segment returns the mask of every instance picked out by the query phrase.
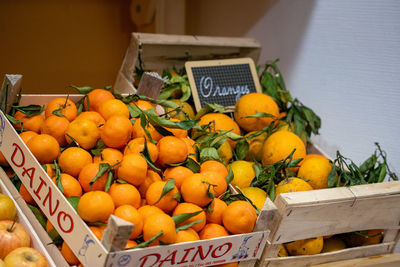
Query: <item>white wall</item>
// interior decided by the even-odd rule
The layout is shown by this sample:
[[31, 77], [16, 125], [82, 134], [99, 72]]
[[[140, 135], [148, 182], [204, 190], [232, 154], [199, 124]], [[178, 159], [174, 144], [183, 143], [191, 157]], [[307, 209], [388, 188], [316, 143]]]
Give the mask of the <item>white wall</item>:
[[375, 150], [374, 142], [378, 141], [386, 152], [392, 169], [400, 173], [400, 14], [400, 1], [392, 0], [377, 1], [345, 0], [330, 1], [326, 0], [303, 0], [299, 1], [281, 0], [275, 3], [248, 31], [245, 35], [260, 40], [263, 48], [260, 63], [268, 59], [281, 58], [280, 66], [289, 90], [305, 104], [321, 116], [322, 124], [320, 135], [312, 139], [333, 157], [338, 149], [344, 155], [353, 159], [356, 163], [360, 163]]

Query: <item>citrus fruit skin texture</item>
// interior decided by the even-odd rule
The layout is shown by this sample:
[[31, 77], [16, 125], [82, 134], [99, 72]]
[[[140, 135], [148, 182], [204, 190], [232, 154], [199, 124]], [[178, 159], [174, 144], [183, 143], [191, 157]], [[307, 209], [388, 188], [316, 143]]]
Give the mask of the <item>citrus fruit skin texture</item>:
[[224, 226], [230, 233], [235, 234], [240, 234], [252, 232], [254, 228], [257, 218], [256, 210], [249, 202], [245, 201], [238, 200], [233, 202], [229, 204], [224, 212], [222, 217], [222, 221]]
[[307, 239], [301, 240], [299, 240], [288, 243], [285, 244], [287, 250], [289, 254], [289, 255], [293, 256], [306, 255], [313, 255], [318, 254], [322, 251], [324, 242], [322, 237], [318, 237], [314, 238]]
[[237, 186], [241, 189], [248, 187], [249, 187], [251, 183], [255, 176], [255, 171], [253, 167], [253, 162], [246, 161], [242, 160], [238, 160], [231, 163], [229, 167], [232, 171], [234, 176], [233, 180], [231, 182], [232, 185]]
[[[273, 99], [269, 96], [265, 94], [261, 93], [251, 93], [242, 96], [236, 103], [235, 108], [234, 117], [239, 126], [247, 132], [260, 130], [278, 118], [279, 114], [279, 110], [278, 106]], [[244, 118], [247, 116], [253, 115], [259, 112], [270, 113], [273, 117], [248, 118]]]
[[171, 244], [176, 242], [177, 236], [176, 230], [175, 223], [172, 218], [172, 217], [164, 213], [154, 213], [147, 218], [144, 223], [143, 230], [143, 237], [145, 241], [149, 240], [151, 238], [156, 235], [161, 231], [164, 233], [161, 236], [151, 243], [150, 246], [159, 245], [160, 241], [167, 244]]
[[80, 119], [74, 120], [69, 124], [65, 134], [66, 140], [69, 143], [73, 142], [73, 139], [82, 147], [87, 150], [94, 148], [100, 136], [100, 132], [96, 125], [93, 121], [87, 119], [81, 118]]
[[115, 98], [112, 93], [104, 89], [94, 89], [88, 93], [84, 100], [84, 107], [86, 111], [98, 111], [100, 105], [104, 102], [108, 100], [113, 99]]
[[290, 155], [294, 149], [296, 149], [292, 156], [292, 160], [297, 159], [304, 158], [306, 154], [306, 148], [304, 144], [300, 138], [292, 132], [286, 131], [277, 131], [269, 136], [264, 143], [263, 148], [262, 163], [264, 166], [275, 163], [279, 161], [284, 159]]
[[279, 194], [284, 193], [295, 192], [313, 190], [313, 187], [307, 182], [302, 179], [295, 177], [291, 177], [289, 178], [284, 180], [280, 182], [277, 186], [275, 190], [276, 198]]
[[115, 207], [112, 199], [110, 195], [103, 191], [91, 191], [82, 195], [79, 201], [77, 211], [81, 218], [87, 222], [106, 222], [111, 214], [113, 214]]
[[[208, 113], [200, 118], [199, 125], [206, 125], [210, 123], [211, 123], [210, 127], [211, 125], [210, 131], [213, 132], [220, 132], [220, 130], [230, 131], [231, 132], [235, 134], [240, 135], [240, 129], [237, 123], [227, 115], [219, 113]], [[236, 142], [235, 142], [230, 139], [228, 139], [229, 144], [234, 148], [236, 147]]]
[[40, 134], [35, 136], [34, 136], [28, 141], [27, 146], [30, 150], [32, 153], [41, 164], [49, 163], [53, 163], [54, 160], [59, 156], [60, 152], [60, 148], [59, 144], [55, 138], [53, 136], [45, 134]]
[[[263, 149], [263, 145], [267, 137], [267, 133], [265, 132], [260, 135], [249, 140], [249, 150], [245, 158], [245, 160], [250, 161], [255, 161], [253, 160], [261, 161], [262, 159]], [[247, 137], [253, 133], [254, 133], [254, 131], [247, 134], [246, 133], [246, 137]]]
[[326, 159], [317, 157], [313, 157], [306, 160], [302, 163], [298, 171], [297, 177], [307, 180], [310, 185], [315, 189], [322, 189], [328, 187], [328, 177], [332, 167], [332, 164]]
[[257, 187], [246, 187], [248, 188], [243, 188], [242, 191], [253, 203], [257, 208], [261, 210], [267, 197], [267, 195], [265, 191]]

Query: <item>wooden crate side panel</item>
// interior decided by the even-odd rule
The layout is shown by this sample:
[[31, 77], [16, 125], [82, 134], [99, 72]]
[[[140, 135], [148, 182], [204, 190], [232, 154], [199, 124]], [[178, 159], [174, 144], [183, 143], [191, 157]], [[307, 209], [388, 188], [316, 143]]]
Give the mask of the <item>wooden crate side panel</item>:
[[393, 242], [381, 244], [361, 247], [350, 248], [343, 250], [333, 252], [314, 255], [306, 256], [296, 256], [277, 258], [267, 258], [259, 262], [258, 266], [269, 267], [293, 266], [300, 267], [310, 266], [312, 265], [331, 262], [350, 259], [359, 258], [378, 255], [390, 253], [390, 249], [393, 245]]
[[329, 263], [314, 265], [312, 266], [315, 267], [351, 267], [356, 266], [360, 267], [364, 266], [375, 267], [395, 267], [400, 266], [400, 253], [395, 253], [397, 254], [389, 254], [374, 256], [367, 257], [356, 259], [345, 260], [341, 261], [337, 261]]
[[[282, 243], [319, 236], [369, 229], [397, 229], [400, 221], [400, 207], [398, 204], [400, 200], [400, 194], [383, 194], [379, 196], [371, 189], [372, 197], [368, 197], [365, 192], [361, 198], [353, 196], [352, 198], [347, 194], [338, 195], [336, 200], [318, 202], [302, 204], [303, 198], [300, 204], [296, 204], [292, 197], [298, 198], [297, 193], [308, 193], [306, 192], [297, 192], [289, 196], [289, 194], [278, 197], [275, 203], [278, 208], [278, 212], [281, 219], [275, 222], [271, 229], [272, 233], [271, 243]], [[347, 188], [338, 188], [336, 189], [328, 189], [326, 192], [342, 191]], [[369, 190], [370, 187], [364, 188]]]

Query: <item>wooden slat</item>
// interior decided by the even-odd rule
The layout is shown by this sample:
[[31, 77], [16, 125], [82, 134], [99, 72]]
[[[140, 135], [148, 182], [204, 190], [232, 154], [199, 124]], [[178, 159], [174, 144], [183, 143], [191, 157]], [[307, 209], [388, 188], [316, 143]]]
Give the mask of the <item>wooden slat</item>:
[[379, 255], [389, 253], [391, 247], [394, 243], [384, 243], [375, 245], [360, 247], [350, 248], [343, 250], [333, 252], [314, 255], [306, 256], [296, 256], [276, 258], [267, 258], [261, 261], [259, 266], [268, 267], [294, 266], [298, 267], [302, 267], [325, 263], [357, 258]]
[[354, 266], [360, 267], [364, 266], [375, 267], [395, 267], [400, 266], [400, 253], [395, 253], [397, 254], [389, 254], [374, 256], [366, 257], [357, 259], [353, 259], [328, 263], [323, 264], [313, 265], [313, 267], [356, 267]]
[[139, 58], [140, 57], [144, 69], [154, 71], [160, 71], [166, 68], [182, 68], [187, 60], [203, 60], [233, 58], [244, 57], [250, 57], [257, 63], [261, 50], [261, 45], [255, 39], [247, 38], [214, 37], [198, 36], [176, 35], [156, 34], [133, 33], [119, 73], [116, 80], [114, 87], [121, 92], [128, 93], [133, 93], [137, 91], [134, 85], [134, 78], [135, 66], [140, 65]]
[[400, 182], [392, 182], [385, 185], [381, 184], [377, 184], [347, 188], [338, 188], [281, 194], [274, 202], [278, 209], [278, 218], [271, 227], [272, 236], [271, 243], [283, 243], [313, 237], [354, 231], [358, 230], [377, 229], [396, 229], [400, 221], [400, 207], [398, 204], [400, 200]]

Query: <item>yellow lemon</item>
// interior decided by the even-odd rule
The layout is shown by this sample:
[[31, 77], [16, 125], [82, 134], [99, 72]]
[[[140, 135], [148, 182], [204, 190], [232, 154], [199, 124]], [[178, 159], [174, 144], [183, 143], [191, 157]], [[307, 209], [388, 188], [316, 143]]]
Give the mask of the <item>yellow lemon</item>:
[[237, 186], [241, 189], [251, 186], [250, 185], [255, 176], [255, 171], [253, 167], [253, 162], [246, 161], [242, 160], [232, 162], [228, 167], [232, 170], [234, 177], [231, 183], [233, 185]]
[[313, 255], [318, 254], [322, 251], [324, 242], [322, 237], [315, 237], [317, 238], [312, 238], [290, 242], [285, 244], [287, 250], [289, 254], [289, 255], [293, 256], [304, 255]]
[[242, 191], [245, 195], [245, 196], [249, 198], [257, 208], [262, 209], [262, 208], [267, 197], [267, 195], [265, 191], [257, 187], [245, 187], [247, 188], [243, 188]]
[[290, 177], [290, 178], [284, 180], [280, 182], [277, 186], [275, 190], [275, 192], [276, 198], [279, 194], [284, 193], [293, 192], [304, 191], [313, 190], [313, 188], [310, 184], [303, 180], [299, 178], [294, 177]]
[[315, 189], [320, 189], [328, 187], [328, 176], [331, 170], [332, 165], [328, 159], [316, 157], [314, 157], [306, 160], [302, 163], [300, 168], [299, 168], [297, 176], [306, 180], [307, 180], [310, 185]]

